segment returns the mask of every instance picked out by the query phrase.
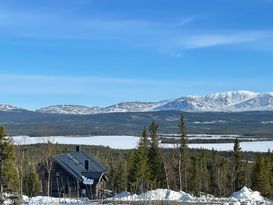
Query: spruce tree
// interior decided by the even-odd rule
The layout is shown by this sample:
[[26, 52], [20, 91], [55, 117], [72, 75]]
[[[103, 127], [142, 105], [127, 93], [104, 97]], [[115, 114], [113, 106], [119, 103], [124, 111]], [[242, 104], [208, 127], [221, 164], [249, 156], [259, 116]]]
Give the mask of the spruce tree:
[[209, 184], [209, 174], [207, 166], [207, 161], [206, 156], [204, 150], [202, 150], [200, 154], [196, 157], [193, 163], [194, 164], [193, 169], [193, 192], [194, 190], [195, 194], [199, 194], [202, 192], [208, 192]]
[[150, 182], [151, 177], [151, 173], [148, 160], [148, 141], [147, 130], [144, 126], [144, 129], [141, 137], [137, 146], [137, 148], [133, 154], [131, 161], [130, 171], [129, 176], [132, 188], [133, 186], [136, 193], [142, 193], [144, 192], [148, 189]]
[[256, 190], [260, 191], [262, 195], [268, 197], [272, 188], [270, 184], [270, 171], [266, 163], [266, 159], [264, 157], [260, 157], [260, 156], [256, 159], [255, 166], [253, 172], [253, 188]]
[[179, 130], [180, 139], [179, 152], [179, 161], [178, 165], [179, 173], [179, 182], [180, 190], [185, 190], [187, 193], [188, 187], [188, 181], [189, 175], [188, 177], [190, 166], [189, 168], [190, 162], [188, 147], [188, 141], [186, 124], [184, 118], [183, 114], [181, 114], [180, 119], [178, 124]]
[[149, 128], [150, 142], [148, 157], [149, 159], [149, 164], [151, 172], [151, 178], [154, 188], [164, 188], [166, 185], [166, 178], [164, 164], [163, 160], [160, 154], [158, 140], [158, 126], [155, 121], [152, 121], [152, 122]]
[[3, 127], [0, 127], [0, 187], [1, 185], [0, 191], [1, 197], [3, 194], [3, 192], [17, 192], [19, 189], [19, 180], [18, 171], [16, 167], [16, 164], [14, 148], [12, 143], [10, 139], [7, 135]]
[[32, 197], [38, 195], [41, 189], [41, 184], [38, 173], [37, 172], [36, 168], [33, 163], [29, 166], [29, 167], [25, 176], [23, 180], [23, 184], [24, 192], [27, 196]]
[[233, 191], [237, 191], [238, 189], [242, 188], [243, 184], [243, 167], [242, 156], [241, 149], [240, 145], [239, 140], [240, 139], [236, 138], [234, 143], [233, 156], [233, 170], [232, 168], [233, 174]]

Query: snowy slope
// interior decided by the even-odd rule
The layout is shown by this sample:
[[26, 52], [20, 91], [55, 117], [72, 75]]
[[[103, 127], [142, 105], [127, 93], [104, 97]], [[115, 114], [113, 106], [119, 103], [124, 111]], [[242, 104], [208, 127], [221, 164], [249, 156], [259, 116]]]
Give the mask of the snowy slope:
[[162, 100], [164, 101], [156, 102], [124, 102], [114, 105], [104, 108], [101, 110], [103, 113], [120, 112], [139, 112], [156, 111], [157, 109], [157, 108], [168, 103], [172, 101], [173, 100]]
[[103, 109], [102, 110], [103, 113], [122, 112], [137, 112], [150, 111], [153, 107], [157, 105], [157, 103], [151, 102], [123, 102], [118, 104], [110, 106], [109, 106]]
[[0, 111], [9, 112], [15, 112], [22, 111], [25, 109], [20, 108], [10, 105], [4, 104], [0, 104]]
[[233, 106], [232, 108], [231, 106], [231, 110], [236, 111], [253, 111], [258, 110], [262, 111], [273, 110], [273, 93], [270, 93], [266, 94], [261, 94], [256, 97], [243, 102]]
[[46, 113], [59, 114], [82, 114], [80, 115], [88, 114], [92, 114], [99, 113], [101, 108], [97, 107], [90, 107], [78, 105], [52, 105], [54, 106], [50, 106], [38, 109], [36, 112]]
[[205, 112], [210, 111], [214, 112], [219, 111], [230, 111], [230, 106], [237, 104], [256, 97], [259, 96], [257, 95], [259, 94], [248, 91], [228, 91], [230, 92], [217, 93], [209, 95], [203, 96], [194, 96], [182, 97], [172, 101], [162, 106], [157, 108], [157, 110], [179, 110], [193, 112]]

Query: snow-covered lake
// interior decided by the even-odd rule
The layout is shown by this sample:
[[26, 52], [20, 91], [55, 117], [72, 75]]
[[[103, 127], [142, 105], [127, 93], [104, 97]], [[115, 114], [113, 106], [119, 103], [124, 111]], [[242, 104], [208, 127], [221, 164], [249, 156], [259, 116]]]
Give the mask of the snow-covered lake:
[[[136, 147], [139, 138], [134, 136], [75, 136], [65, 136], [43, 137], [39, 137], [17, 136], [12, 137], [15, 144], [30, 144], [45, 143], [49, 140], [55, 143], [62, 144], [68, 144], [91, 145], [99, 145], [108, 146], [112, 148], [119, 149], [131, 149]], [[271, 151], [273, 148], [273, 141], [256, 141], [252, 142], [241, 142], [240, 144], [243, 151], [267, 152], [269, 148]], [[233, 150], [233, 143], [210, 143], [208, 144], [189, 144], [189, 148], [196, 148], [213, 149], [221, 151], [228, 151]], [[176, 145], [170, 144], [162, 144], [163, 147], [173, 148]]]
[[12, 137], [15, 144], [29, 144], [46, 143], [48, 140], [54, 143], [63, 144], [68, 144], [89, 145], [97, 145], [108, 146], [112, 148], [119, 149], [130, 149], [135, 148], [139, 139], [138, 137], [130, 136], [59, 136], [39, 137], [19, 136], [16, 136]]

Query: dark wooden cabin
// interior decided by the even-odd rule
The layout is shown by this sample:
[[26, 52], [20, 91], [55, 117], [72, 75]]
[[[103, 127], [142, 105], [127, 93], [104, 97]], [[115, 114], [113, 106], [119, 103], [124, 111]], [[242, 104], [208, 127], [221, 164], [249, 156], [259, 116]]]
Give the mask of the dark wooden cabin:
[[[104, 165], [97, 161], [93, 155], [82, 152], [80, 146], [76, 146], [76, 150], [75, 152], [56, 155], [53, 158], [53, 163], [50, 180], [50, 195], [54, 197], [68, 197], [70, 198], [87, 197], [90, 199], [97, 199], [103, 197], [103, 192], [107, 178], [105, 174], [107, 171]], [[48, 187], [47, 186], [48, 175], [44, 169], [43, 180], [44, 188]], [[44, 193], [46, 195], [46, 189], [43, 189]]]

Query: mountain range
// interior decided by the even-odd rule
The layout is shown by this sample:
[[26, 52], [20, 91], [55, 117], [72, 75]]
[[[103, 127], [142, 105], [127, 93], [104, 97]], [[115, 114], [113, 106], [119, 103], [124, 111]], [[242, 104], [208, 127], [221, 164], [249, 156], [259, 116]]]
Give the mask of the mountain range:
[[[241, 91], [232, 91], [217, 93], [212, 94], [203, 96], [184, 96], [179, 98], [160, 101], [158, 102], [123, 102], [113, 105], [106, 107], [90, 107], [79, 105], [54, 105], [46, 107], [40, 108], [34, 112], [60, 114], [77, 114], [84, 115], [89, 114], [106, 113], [129, 112], [142, 112], [155, 111], [176, 110], [190, 112], [231, 112], [254, 111], [269, 111], [273, 110], [273, 93], [257, 93], [249, 91], [239, 90]], [[18, 112], [26, 109], [24, 109], [15, 107], [10, 105], [0, 104], [0, 111], [14, 111]]]

